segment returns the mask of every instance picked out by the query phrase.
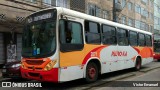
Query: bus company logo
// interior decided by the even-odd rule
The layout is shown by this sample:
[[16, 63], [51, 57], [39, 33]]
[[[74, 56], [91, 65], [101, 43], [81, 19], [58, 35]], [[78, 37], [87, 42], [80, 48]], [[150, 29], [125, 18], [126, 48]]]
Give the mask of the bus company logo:
[[112, 56], [127, 56], [128, 55], [127, 51], [112, 51], [111, 57]]
[[32, 70], [35, 70], [35, 68], [36, 67], [32, 66]]

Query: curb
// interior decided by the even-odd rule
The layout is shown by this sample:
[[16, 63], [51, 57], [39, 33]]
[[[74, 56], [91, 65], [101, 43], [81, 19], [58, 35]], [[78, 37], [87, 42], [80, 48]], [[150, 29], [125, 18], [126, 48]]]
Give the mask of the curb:
[[145, 73], [152, 70], [160, 68], [160, 66], [157, 67], [151, 68], [149, 68], [140, 70], [139, 72], [144, 72]]

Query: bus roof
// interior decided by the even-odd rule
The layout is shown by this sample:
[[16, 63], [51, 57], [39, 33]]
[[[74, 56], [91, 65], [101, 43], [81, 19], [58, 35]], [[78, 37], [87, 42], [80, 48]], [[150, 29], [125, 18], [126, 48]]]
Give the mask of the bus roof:
[[125, 25], [111, 21], [97, 17], [89, 15], [79, 12], [65, 8], [61, 7], [51, 7], [53, 8], [48, 8], [40, 10], [31, 14], [32, 16], [32, 14], [47, 10], [57, 9], [57, 11], [64, 15], [67, 15], [79, 18], [87, 20], [96, 22], [106, 24], [108, 25], [117, 27], [125, 29], [134, 31], [146, 34], [152, 35], [152, 33], [147, 31], [142, 30], [135, 28]]

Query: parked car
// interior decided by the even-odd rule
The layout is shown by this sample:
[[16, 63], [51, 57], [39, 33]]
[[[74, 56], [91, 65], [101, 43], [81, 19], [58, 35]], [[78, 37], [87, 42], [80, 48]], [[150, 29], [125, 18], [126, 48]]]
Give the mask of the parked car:
[[154, 53], [153, 56], [154, 56], [154, 60], [159, 61], [160, 61], [160, 53]]
[[2, 70], [2, 74], [3, 78], [10, 78], [17, 79], [21, 78], [20, 65], [21, 67], [21, 61], [15, 61], [7, 63], [3, 66]]

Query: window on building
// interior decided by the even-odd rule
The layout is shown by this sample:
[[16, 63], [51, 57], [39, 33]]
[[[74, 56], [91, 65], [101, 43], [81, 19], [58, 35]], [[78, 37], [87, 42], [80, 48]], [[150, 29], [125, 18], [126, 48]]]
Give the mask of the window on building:
[[153, 4], [155, 5], [154, 10], [157, 11], [158, 11], [158, 5], [157, 4]]
[[128, 10], [132, 10], [132, 5], [134, 5], [130, 2], [128, 2]]
[[43, 0], [44, 5], [51, 6], [52, 4], [51, 0]]
[[147, 31], [149, 31], [149, 26], [150, 25], [146, 24], [145, 29]]
[[101, 42], [100, 31], [100, 27], [99, 23], [97, 23], [89, 21], [85, 21], [85, 34], [86, 42], [90, 44], [100, 44]]
[[143, 22], [141, 22], [141, 29], [144, 30], [146, 29], [146, 24]]
[[153, 7], [154, 5], [153, 1], [150, 0], [150, 6]]
[[115, 3], [118, 3], [118, 0], [115, 0]]
[[140, 33], [139, 32], [139, 36], [137, 37], [139, 37], [138, 42], [139, 46], [145, 46], [145, 35]]
[[118, 28], [117, 33], [118, 44], [123, 46], [124, 45], [128, 45], [128, 31], [123, 29], [119, 29]]
[[150, 19], [154, 19], [153, 14], [154, 13], [150, 13]]
[[95, 6], [91, 4], [89, 4], [88, 7], [88, 14], [94, 16], [95, 16]]
[[110, 26], [106, 25], [102, 25], [102, 31], [103, 35], [102, 33], [103, 38], [102, 39], [104, 44], [117, 44], [116, 39], [116, 31], [115, 27]]
[[103, 12], [103, 17], [104, 19], [108, 19], [109, 17], [109, 12], [105, 10]]
[[154, 24], [157, 25], [158, 25], [159, 21], [158, 23], [158, 18], [156, 17], [154, 17]]
[[128, 20], [128, 24], [129, 26], [133, 26], [133, 19], [129, 18]]
[[25, 0], [25, 1], [33, 3], [37, 3], [37, 0]]
[[160, 14], [160, 7], [159, 5], [158, 11]]
[[122, 7], [123, 9], [126, 5], [126, 0], [122, 0], [122, 1], [121, 5], [122, 3]]
[[142, 16], [148, 17], [148, 16], [147, 12], [148, 13], [142, 6], [141, 9], [141, 15], [144, 15]]
[[122, 24], [126, 24], [126, 16], [122, 16], [121, 18], [121, 22]]
[[150, 35], [145, 35], [146, 39], [146, 46], [152, 46], [152, 40]]
[[146, 14], [147, 19], [149, 16], [149, 12], [148, 11], [145, 12]]
[[56, 4], [57, 6], [67, 8], [67, 1], [69, 0], [56, 0]]
[[141, 9], [140, 5], [135, 4], [137, 5], [135, 5], [135, 10], [137, 13], [141, 13]]
[[96, 6], [95, 9], [96, 7], [96, 16], [99, 17], [100, 17], [101, 10], [100, 9], [100, 8]]
[[129, 41], [131, 46], [137, 46], [138, 44], [138, 36], [137, 32], [130, 31], [129, 34]]
[[139, 29], [140, 29], [140, 25], [141, 27], [140, 22], [141, 21], [136, 20], [135, 21], [135, 27]]
[[154, 33], [153, 32], [153, 26], [150, 25], [150, 32]]
[[148, 0], [141, 0], [144, 4], [148, 4]]
[[158, 25], [160, 25], [160, 18], [158, 18]]
[[116, 22], [119, 22], [120, 24], [120, 19], [117, 15], [116, 17]]
[[92, 4], [88, 4], [88, 14], [94, 16], [100, 17], [100, 12], [101, 12], [99, 7], [97, 7], [97, 6]]

